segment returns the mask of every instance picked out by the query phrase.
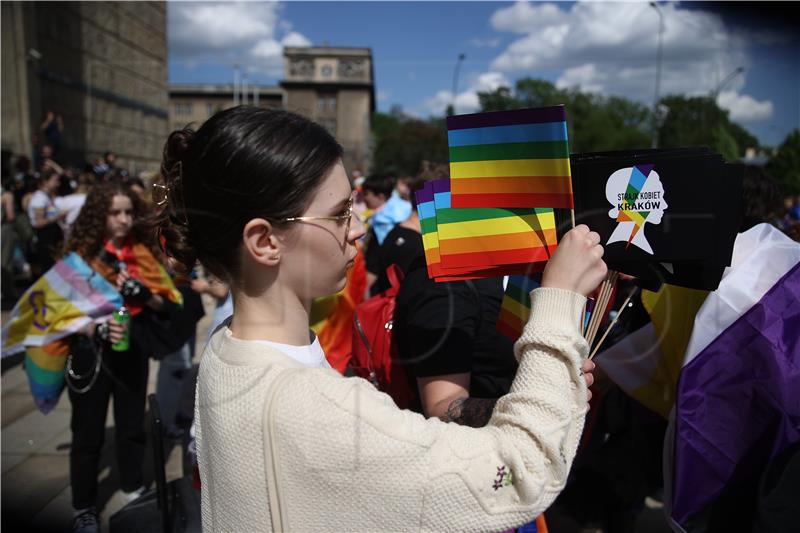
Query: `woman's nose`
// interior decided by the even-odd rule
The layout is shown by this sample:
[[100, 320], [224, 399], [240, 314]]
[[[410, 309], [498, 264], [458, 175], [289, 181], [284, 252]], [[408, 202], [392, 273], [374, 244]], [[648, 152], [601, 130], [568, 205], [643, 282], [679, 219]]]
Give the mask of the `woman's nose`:
[[364, 236], [366, 232], [364, 224], [359, 216], [353, 214], [352, 216], [350, 232], [347, 238], [351, 241], [355, 241], [359, 239]]

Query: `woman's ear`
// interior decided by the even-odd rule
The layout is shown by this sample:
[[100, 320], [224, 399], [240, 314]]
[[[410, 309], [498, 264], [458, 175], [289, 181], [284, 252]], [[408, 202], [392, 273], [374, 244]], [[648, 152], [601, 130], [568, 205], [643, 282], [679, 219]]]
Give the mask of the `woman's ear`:
[[245, 226], [243, 230], [243, 248], [248, 255], [256, 262], [268, 266], [275, 266], [280, 262], [281, 245], [280, 241], [275, 234], [275, 227], [269, 222], [261, 218], [257, 218], [249, 221]]

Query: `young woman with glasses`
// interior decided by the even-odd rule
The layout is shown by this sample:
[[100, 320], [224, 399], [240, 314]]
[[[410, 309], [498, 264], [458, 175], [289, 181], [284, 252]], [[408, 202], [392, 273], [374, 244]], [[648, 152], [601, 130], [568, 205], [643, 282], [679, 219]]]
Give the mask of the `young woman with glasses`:
[[234, 302], [234, 316], [216, 330], [202, 357], [197, 389], [196, 413], [198, 458], [202, 483], [202, 515], [204, 531], [499, 531], [529, 522], [550, 505], [564, 485], [582, 431], [592, 367], [579, 326], [586, 295], [598, 285], [606, 272], [598, 235], [582, 225], [566, 234], [550, 261], [540, 288], [532, 293], [532, 317], [515, 349], [520, 366], [510, 393], [499, 400], [488, 426], [478, 429], [451, 424], [398, 409], [389, 397], [361, 378], [345, 378], [330, 368], [307, 324], [311, 300], [341, 290], [365, 228], [351, 215], [353, 191], [342, 161], [342, 149], [323, 127], [290, 112], [239, 107], [217, 113], [197, 130], [173, 131], [166, 144], [162, 169], [165, 196], [160, 231], [168, 252], [186, 266], [198, 259], [213, 273], [230, 284]]

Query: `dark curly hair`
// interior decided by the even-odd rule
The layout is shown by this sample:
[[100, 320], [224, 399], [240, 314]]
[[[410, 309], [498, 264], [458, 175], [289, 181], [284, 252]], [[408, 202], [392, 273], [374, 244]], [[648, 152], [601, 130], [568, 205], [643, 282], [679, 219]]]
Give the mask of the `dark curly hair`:
[[85, 259], [89, 260], [95, 257], [100, 253], [107, 238], [106, 231], [107, 216], [114, 196], [119, 195], [127, 196], [132, 202], [134, 223], [130, 233], [134, 239], [154, 249], [151, 224], [148, 215], [147, 207], [128, 184], [116, 181], [99, 183], [93, 186], [87, 195], [86, 201], [73, 225], [64, 247], [65, 253], [73, 251], [77, 253]]

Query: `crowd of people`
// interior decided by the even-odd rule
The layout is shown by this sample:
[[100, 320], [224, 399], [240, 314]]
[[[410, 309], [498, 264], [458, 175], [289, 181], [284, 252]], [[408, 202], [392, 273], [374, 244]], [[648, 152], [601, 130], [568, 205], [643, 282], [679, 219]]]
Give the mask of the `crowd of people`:
[[[349, 176], [342, 164], [342, 149], [323, 127], [293, 113], [242, 106], [215, 114], [196, 131], [186, 128], [169, 135], [157, 183], [151, 185], [119, 168], [113, 152], [79, 170], [63, 168], [55, 161], [62, 122], [50, 114], [42, 127], [49, 141], [34, 168], [26, 157], [17, 158], [14, 173], [3, 177], [3, 301], [17, 302], [24, 287], [72, 256], [103, 278], [131, 318], [127, 326], [103, 316], [47, 348], [65, 357], [64, 378], [72, 408], [70, 470], [74, 512], [73, 531], [98, 532], [97, 474], [109, 398], [114, 397], [115, 447], [123, 496], [131, 502], [142, 495], [145, 399], [149, 357], [160, 360], [157, 390], [169, 438], [180, 438], [192, 424], [205, 531], [452, 531], [504, 531], [548, 521], [552, 531], [573, 531], [592, 524], [610, 533], [633, 532], [646, 498], [658, 502], [663, 486], [661, 459], [666, 421], [644, 408], [599, 372], [596, 376], [581, 329], [584, 304], [606, 275], [600, 236], [581, 224], [564, 235], [531, 296], [532, 316], [516, 344], [495, 329], [504, 293], [504, 278], [442, 282], [429, 279], [414, 192], [430, 180], [448, 176], [447, 166], [424, 163], [418, 176]], [[312, 302], [343, 290], [356, 261], [366, 265], [364, 289], [356, 305], [391, 288], [390, 267], [402, 273], [392, 324], [396, 353], [405, 373], [402, 398], [388, 396], [366, 381], [332, 369], [324, 346], [309, 328]], [[772, 222], [797, 239], [800, 211], [797, 198], [780, 206], [776, 188], [758, 171], [750, 169], [745, 184], [759, 201], [747, 201], [742, 230], [760, 222]], [[180, 391], [195, 387], [191, 375], [204, 294], [212, 297], [217, 307], [196, 376], [195, 413], [180, 411]], [[648, 319], [640, 301], [609, 338], [609, 346]], [[46, 410], [59, 398], [39, 399]]]

